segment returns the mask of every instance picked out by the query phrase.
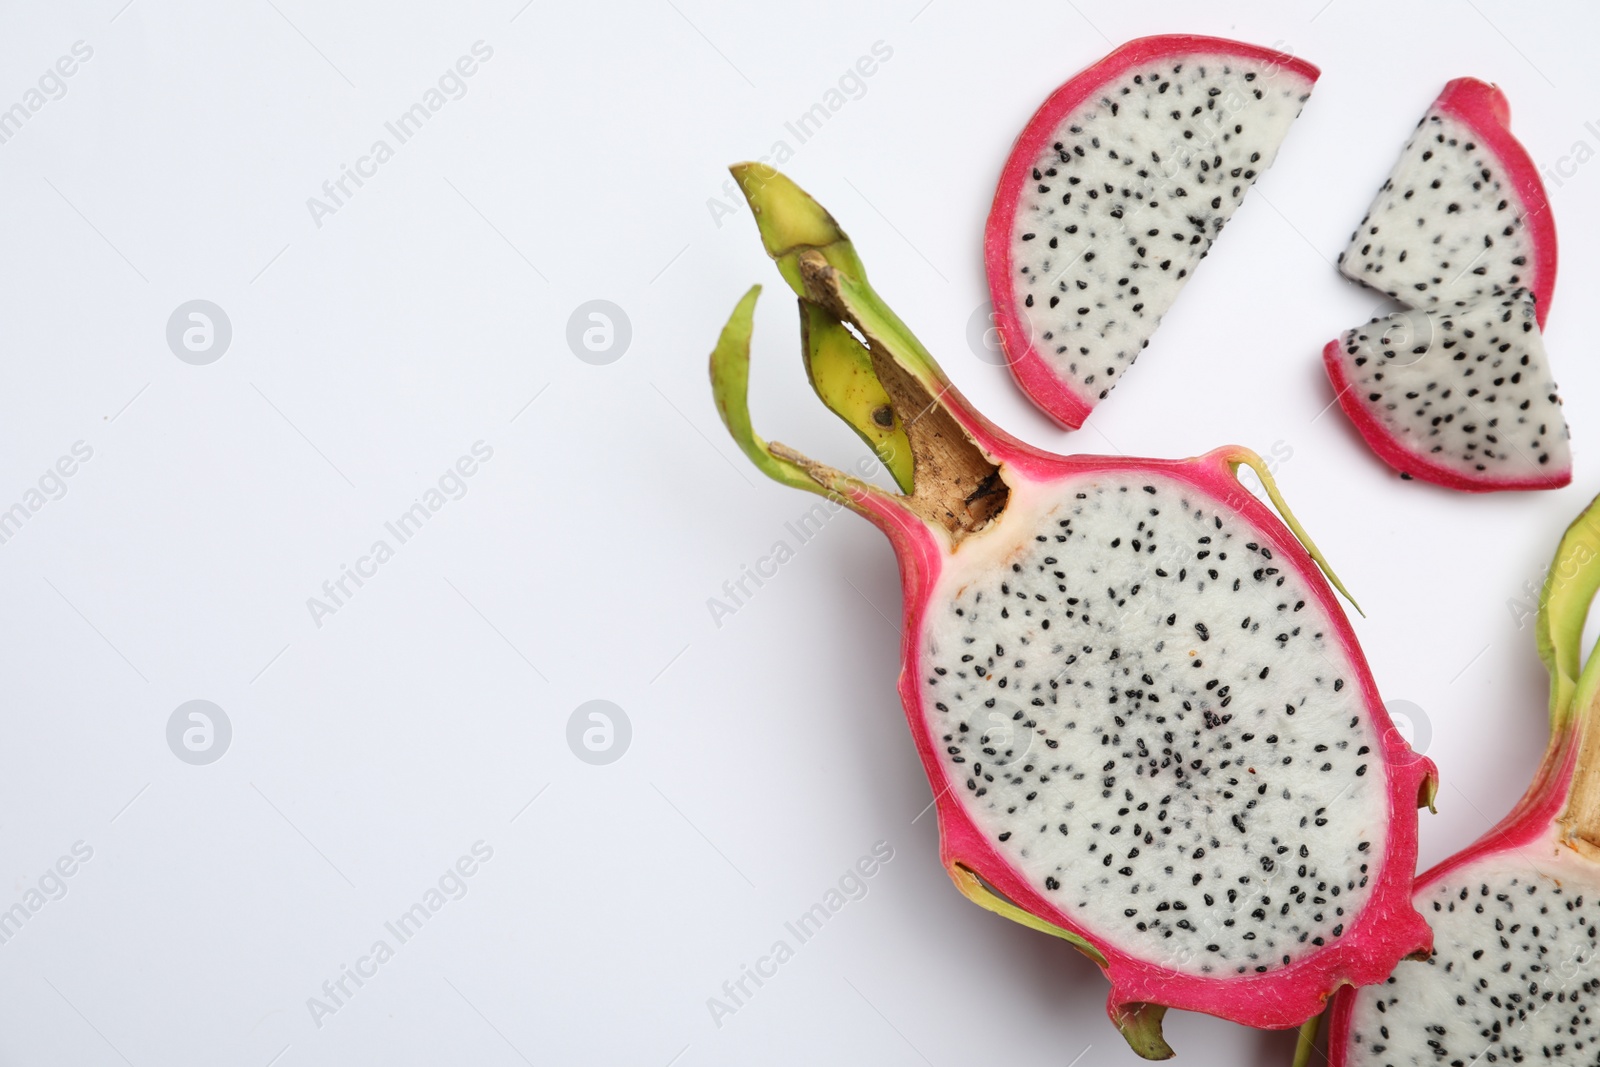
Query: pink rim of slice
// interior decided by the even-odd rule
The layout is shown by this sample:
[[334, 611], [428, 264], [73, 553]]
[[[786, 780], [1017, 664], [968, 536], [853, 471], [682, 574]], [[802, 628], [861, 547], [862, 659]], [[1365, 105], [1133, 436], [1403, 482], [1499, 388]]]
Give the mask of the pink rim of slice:
[[1036, 162], [1063, 117], [1089, 99], [1102, 86], [1138, 66], [1154, 60], [1186, 55], [1219, 55], [1271, 62], [1314, 84], [1320, 73], [1316, 66], [1282, 52], [1221, 38], [1181, 34], [1144, 37], [1127, 43], [1085, 69], [1055, 90], [1031, 117], [1014, 144], [1001, 175], [986, 226], [985, 259], [996, 326], [1013, 376], [1033, 403], [1066, 429], [1077, 429], [1093, 408], [1063, 384], [1033, 343], [1029, 327], [1016, 306], [1012, 277], [1011, 234], [1022, 191]]
[[1553, 294], [1558, 258], [1556, 234], [1550, 203], [1537, 169], [1526, 149], [1510, 132], [1510, 109], [1507, 99], [1498, 87], [1475, 78], [1464, 77], [1449, 81], [1433, 107], [1466, 125], [1488, 148], [1505, 169], [1520, 200], [1533, 249], [1532, 276], [1523, 283], [1534, 294], [1537, 323], [1543, 330]]
[[1570, 467], [1552, 470], [1547, 477], [1497, 481], [1475, 480], [1404, 447], [1365, 404], [1354, 383], [1346, 374], [1343, 357], [1342, 339], [1336, 339], [1325, 346], [1323, 356], [1326, 371], [1336, 392], [1339, 405], [1375, 454], [1393, 469], [1421, 480], [1449, 488], [1469, 492], [1557, 489], [1570, 484], [1572, 475]]

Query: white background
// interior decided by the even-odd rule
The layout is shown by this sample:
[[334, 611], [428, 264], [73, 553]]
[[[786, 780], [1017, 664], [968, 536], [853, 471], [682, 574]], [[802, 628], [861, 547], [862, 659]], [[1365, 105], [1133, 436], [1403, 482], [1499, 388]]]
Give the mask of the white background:
[[[0, 15], [0, 109], [82, 39], [94, 55], [0, 152], [0, 303], [6, 352], [0, 399], [0, 509], [12, 505], [80, 439], [94, 455], [0, 550], [0, 909], [82, 840], [94, 855], [0, 952], [0, 1064], [935, 1064], [1111, 1065], [1136, 1062], [1103, 1016], [1104, 980], [1070, 948], [966, 904], [940, 871], [927, 789], [895, 696], [898, 586], [890, 551], [867, 524], [842, 514], [719, 628], [706, 604], [812, 503], [759, 477], [720, 430], [705, 381], [706, 352], [740, 292], [762, 280], [752, 403], [758, 431], [839, 463], [862, 448], [810, 395], [798, 363], [794, 312], [745, 215], [712, 211], [729, 163], [790, 142], [789, 170], [849, 228], [882, 291], [981, 410], [1055, 450], [1187, 456], [1226, 442], [1290, 451], [1280, 485], [1368, 612], [1355, 622], [1385, 696], [1419, 705], [1446, 785], [1421, 830], [1425, 864], [1467, 843], [1516, 800], [1544, 745], [1544, 677], [1516, 613], [1565, 524], [1600, 485], [1600, 373], [1585, 317], [1600, 282], [1600, 166], [1579, 168], [1551, 191], [1564, 247], [1547, 340], [1573, 428], [1576, 482], [1558, 493], [1471, 497], [1393, 478], [1330, 404], [1318, 350], [1380, 303], [1330, 267], [1418, 117], [1448, 77], [1477, 74], [1507, 89], [1517, 132], [1542, 168], [1600, 138], [1591, 20], [1580, 5], [1303, 3], [1121, 5], [820, 2], [769, 9], [676, 0], [576, 4], [107, 0], [7, 7]], [[1077, 434], [1053, 429], [965, 339], [969, 317], [986, 299], [979, 244], [989, 196], [1011, 139], [1047, 91], [1116, 42], [1180, 29], [1275, 43], [1321, 65], [1325, 74], [1281, 153], [1126, 381]], [[880, 839], [896, 858], [736, 1014], [715, 1027], [706, 1003]], [[468, 486], [319, 628], [306, 603], [479, 439], [495, 450]], [[320, 1028], [307, 1005], [479, 839], [494, 858]], [[481, 39], [494, 57], [320, 228], [306, 204]], [[1166, 1030], [1183, 1063], [1285, 1064], [1292, 1040], [1175, 1012]], [[632, 720], [632, 747], [610, 766], [587, 766], [567, 747], [567, 718], [589, 699], [614, 700]], [[206, 367], [179, 361], [164, 337], [169, 314], [196, 297], [217, 302], [233, 323], [231, 348]], [[167, 748], [167, 718], [188, 699], [216, 701], [234, 728], [222, 760], [191, 767]], [[633, 341], [610, 366], [580, 362], [565, 341], [568, 316], [594, 298], [625, 309]], [[893, 56], [804, 146], [785, 130], [880, 40]]]

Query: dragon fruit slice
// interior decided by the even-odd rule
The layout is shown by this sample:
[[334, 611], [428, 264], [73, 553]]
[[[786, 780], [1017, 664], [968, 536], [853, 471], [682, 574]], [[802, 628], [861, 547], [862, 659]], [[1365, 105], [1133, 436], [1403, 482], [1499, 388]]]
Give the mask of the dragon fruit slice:
[[1217, 38], [1171, 35], [1135, 39], [1081, 72], [1052, 93], [1021, 131], [1002, 172], [986, 228], [985, 255], [995, 323], [1013, 373], [1030, 400], [1066, 428], [1076, 428], [1134, 362], [1182, 287], [1256, 179], [1270, 164], [1320, 72], [1309, 64], [1277, 51]]
[[1531, 294], [1521, 288], [1504, 298], [1408, 311], [1376, 319], [1329, 344], [1324, 352], [1325, 365], [1343, 406], [1371, 447], [1390, 465], [1442, 485], [1467, 490], [1560, 488], [1571, 481], [1571, 451], [1556, 386], [1550, 375]]
[[1600, 581], [1600, 502], [1598, 498], [1565, 533], [1545, 582], [1538, 620], [1539, 651], [1551, 674], [1551, 740], [1533, 785], [1511, 813], [1477, 842], [1419, 877], [1413, 899], [1434, 927], [1436, 952], [1425, 962], [1402, 962], [1386, 983], [1339, 993], [1330, 1012], [1330, 1060], [1333, 1067], [1517, 1063], [1592, 1065], [1600, 1061], [1600, 1018], [1594, 1006], [1600, 990], [1600, 735], [1593, 720], [1600, 709], [1600, 656], [1591, 655], [1579, 674], [1580, 646], [1585, 619]]
[[[755, 288], [736, 307], [711, 358], [712, 387], [723, 421], [748, 458], [773, 479], [845, 504], [882, 529], [897, 550], [904, 596], [902, 703], [935, 797], [943, 863], [958, 889], [981, 906], [1074, 944], [1102, 966], [1111, 983], [1108, 1012], [1137, 1053], [1156, 1059], [1170, 1054], [1159, 1025], [1168, 1006], [1206, 1012], [1258, 1027], [1289, 1028], [1314, 1015], [1339, 985], [1380, 981], [1403, 956], [1427, 952], [1431, 934], [1407, 899], [1416, 853], [1416, 806], [1431, 799], [1435, 772], [1393, 730], [1319, 554], [1289, 513], [1259, 457], [1239, 447], [1179, 461], [1050, 455], [1001, 432], [966, 403], [915, 337], [873, 291], [847, 238], [824, 209], [782, 175], [752, 163], [733, 168], [779, 270], [799, 296], [810, 335], [831, 315], [865, 351], [911, 452], [911, 490], [897, 495], [755, 434], [746, 401]], [[1238, 483], [1238, 467], [1255, 469], [1284, 522]], [[821, 376], [852, 361], [810, 364], [820, 394]]]
[[1557, 254], [1552, 215], [1535, 167], [1508, 129], [1509, 108], [1500, 90], [1474, 78], [1452, 80], [1424, 117], [1339, 262], [1342, 274], [1386, 293], [1414, 310], [1376, 319], [1325, 346], [1324, 363], [1342, 408], [1380, 458], [1404, 475], [1467, 491], [1559, 488], [1571, 482], [1569, 435], [1540, 335], [1553, 293]]
[[1341, 273], [1411, 306], [1496, 297], [1520, 288], [1530, 291], [1537, 304], [1539, 326], [1543, 328], [1555, 282], [1557, 250], [1553, 217], [1538, 171], [1524, 148], [1509, 132], [1509, 105], [1499, 88], [1471, 77], [1451, 80], [1420, 122], [1339, 262]]

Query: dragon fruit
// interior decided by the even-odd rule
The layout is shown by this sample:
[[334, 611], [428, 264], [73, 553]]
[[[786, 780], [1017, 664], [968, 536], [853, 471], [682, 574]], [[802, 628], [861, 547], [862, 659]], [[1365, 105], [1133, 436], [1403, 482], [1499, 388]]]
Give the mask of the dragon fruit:
[[1380, 290], [1409, 306], [1498, 296], [1521, 287], [1528, 290], [1539, 306], [1538, 324], [1543, 327], [1554, 286], [1557, 260], [1556, 237], [1549, 202], [1534, 163], [1509, 131], [1510, 107], [1499, 88], [1471, 77], [1451, 80], [1419, 124], [1338, 263], [1344, 276]]
[[1560, 399], [1548, 368], [1533, 299], [1527, 290], [1519, 289], [1505, 296], [1409, 311], [1375, 319], [1327, 346], [1324, 355], [1327, 371], [1348, 414], [1373, 449], [1394, 468], [1443, 485], [1471, 491], [1558, 488], [1571, 482], [1571, 455]]
[[[874, 292], [849, 239], [819, 205], [781, 174], [752, 163], [732, 168], [754, 211], [765, 246], [799, 299], [809, 338], [833, 321], [832, 348], [853, 341], [864, 358], [819, 358], [808, 342], [810, 381], [824, 397], [854, 393], [869, 375], [891, 410], [829, 403], [846, 420], [869, 418], [909, 448], [909, 491], [899, 495], [756, 435], [746, 403], [755, 286], [736, 307], [710, 360], [714, 396], [725, 425], [752, 463], [775, 480], [847, 505], [884, 531], [897, 551], [904, 597], [901, 699], [935, 799], [943, 864], [961, 892], [989, 910], [1072, 943], [1100, 964], [1111, 983], [1108, 1014], [1140, 1055], [1169, 1056], [1160, 1021], [1168, 1007], [1202, 1011], [1258, 1027], [1289, 1028], [1316, 1014], [1339, 985], [1381, 981], [1400, 958], [1429, 950], [1430, 931], [1406, 898], [1416, 855], [1416, 807], [1431, 800], [1435, 772], [1394, 731], [1350, 627], [1330, 587], [1326, 563], [1287, 509], [1260, 457], [1236, 446], [1179, 461], [1051, 455], [1005, 434], [971, 408], [912, 334]], [[1241, 465], [1254, 469], [1283, 522], [1236, 479]]]
[[1186, 281], [1256, 179], [1271, 163], [1319, 74], [1315, 67], [1280, 52], [1216, 38], [1172, 35], [1135, 39], [1081, 72], [1052, 93], [1021, 131], [1002, 172], [986, 228], [985, 255], [995, 323], [1012, 372], [1030, 399], [1063, 426], [1076, 429], [1134, 362]]
[[1592, 654], [1579, 672], [1582, 634], [1590, 604], [1600, 583], [1600, 502], [1598, 498], [1565, 533], [1545, 582], [1538, 617], [1539, 652], [1551, 674], [1551, 740], [1534, 782], [1514, 810], [1477, 842], [1419, 877], [1413, 899], [1434, 927], [1436, 952], [1425, 962], [1402, 962], [1385, 983], [1339, 993], [1330, 1012], [1330, 1060], [1333, 1067], [1523, 1063], [1590, 1065], [1600, 1062], [1600, 1019], [1594, 1007], [1600, 988], [1600, 772], [1600, 737], [1592, 722], [1600, 704], [1600, 657]]
[[1572, 479], [1568, 431], [1541, 338], [1555, 281], [1557, 253], [1552, 214], [1535, 166], [1508, 130], [1509, 108], [1501, 91], [1485, 82], [1466, 78], [1452, 81], [1427, 112], [1340, 260], [1341, 272], [1394, 298], [1411, 310], [1379, 318], [1326, 345], [1323, 359], [1340, 404], [1374, 452], [1401, 474], [1468, 491], [1559, 488]]

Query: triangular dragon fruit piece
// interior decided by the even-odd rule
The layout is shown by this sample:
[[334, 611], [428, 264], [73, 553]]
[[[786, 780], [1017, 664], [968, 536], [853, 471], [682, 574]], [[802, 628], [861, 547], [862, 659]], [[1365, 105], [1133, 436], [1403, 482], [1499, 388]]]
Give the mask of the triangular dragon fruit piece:
[[1413, 307], [1498, 296], [1520, 288], [1530, 292], [1537, 303], [1539, 327], [1545, 324], [1556, 276], [1557, 244], [1549, 202], [1536, 168], [1524, 147], [1509, 133], [1510, 107], [1499, 88], [1472, 77], [1452, 80], [1423, 117], [1339, 261], [1341, 273]]
[[1218, 38], [1171, 34], [1130, 41], [1064, 83], [1040, 107], [1018, 137], [1002, 172], [986, 227], [985, 258], [995, 323], [1011, 370], [1029, 399], [1062, 425], [1075, 429], [1132, 365], [1185, 283], [1261, 172], [1269, 167], [1319, 74], [1314, 66], [1284, 53]]
[[[1570, 528], [1560, 543], [1543, 587], [1536, 630], [1540, 654], [1551, 674], [1549, 747], [1532, 786], [1511, 813], [1475, 843], [1417, 879], [1413, 901], [1434, 926], [1435, 952], [1424, 962], [1402, 962], [1385, 983], [1339, 993], [1330, 1011], [1329, 1054], [1330, 1067], [1379, 1067], [1392, 1064], [1525, 1063], [1592, 1065], [1600, 1061], [1600, 1018], [1594, 1007], [1600, 988], [1600, 719], [1600, 655], [1580, 656], [1585, 620], [1600, 581], [1600, 502], [1597, 498]], [[1309, 1058], [1309, 1041], [1302, 1041], [1302, 1058]]]
[[1377, 318], [1328, 345], [1323, 355], [1342, 406], [1372, 448], [1391, 466], [1442, 485], [1469, 491], [1557, 488], [1571, 481], [1571, 453], [1556, 386], [1550, 374], [1531, 296], [1523, 289], [1501, 298], [1433, 306]]
[[[755, 288], [739, 303], [711, 357], [712, 390], [725, 425], [748, 458], [769, 477], [856, 510], [889, 536], [901, 569], [904, 608], [900, 696], [933, 793], [945, 869], [962, 893], [989, 910], [1072, 943], [1101, 966], [1112, 984], [1107, 1011], [1136, 1051], [1153, 1059], [1169, 1054], [1159, 1024], [1168, 1007], [1206, 1012], [1255, 1027], [1289, 1028], [1316, 1014], [1337, 987], [1383, 980], [1403, 956], [1428, 951], [1431, 934], [1407, 899], [1415, 866], [1417, 805], [1431, 799], [1435, 772], [1395, 731], [1315, 546], [1291, 517], [1259, 456], [1232, 446], [1186, 461], [1050, 454], [1012, 438], [971, 408], [909, 329], [875, 294], [848, 239], [829, 214], [783, 175], [751, 164], [734, 168], [777, 267], [798, 296], [811, 339], [830, 317], [846, 325], [829, 345], [860, 344], [868, 359], [809, 357], [810, 380], [822, 396], [839, 397], [866, 367], [892, 412], [830, 403], [846, 421], [871, 419], [910, 448], [911, 490], [900, 495], [757, 436], [746, 404]], [[1239, 467], [1252, 467], [1283, 521], [1238, 481]]]

